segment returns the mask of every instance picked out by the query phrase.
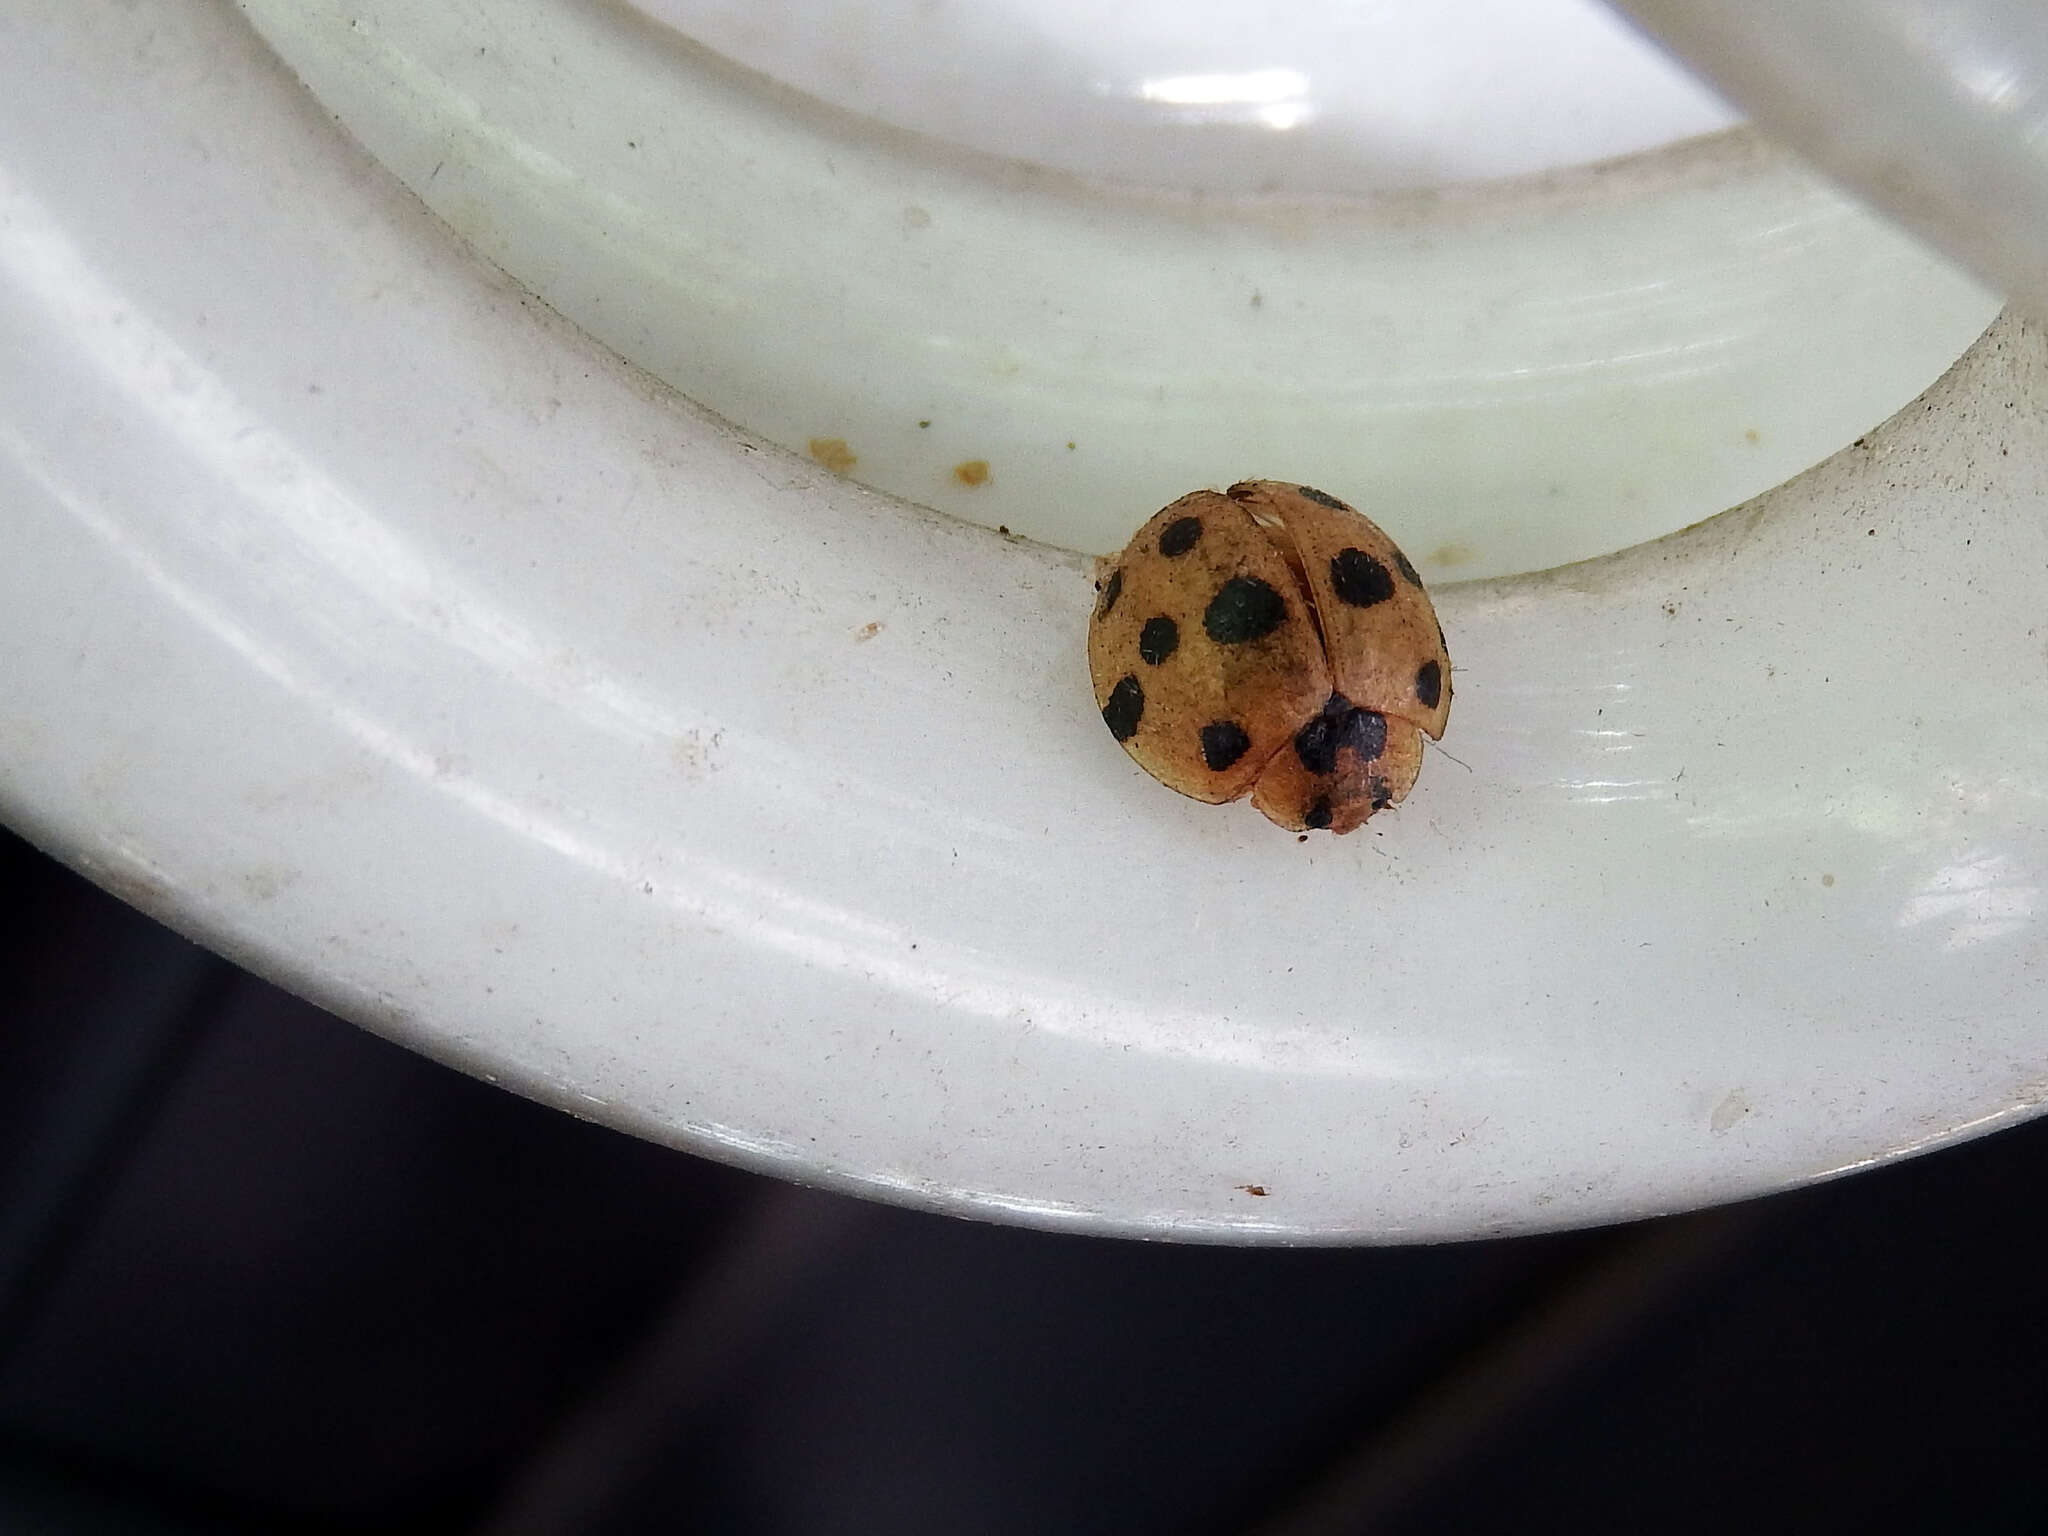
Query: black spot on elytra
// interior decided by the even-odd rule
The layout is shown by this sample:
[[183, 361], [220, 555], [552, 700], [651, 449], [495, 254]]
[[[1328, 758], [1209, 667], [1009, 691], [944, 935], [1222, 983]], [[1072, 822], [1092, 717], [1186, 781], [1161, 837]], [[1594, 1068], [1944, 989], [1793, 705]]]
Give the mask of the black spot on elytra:
[[1328, 775], [1334, 770], [1337, 752], [1339, 728], [1343, 717], [1326, 710], [1299, 730], [1294, 739], [1294, 749], [1305, 770], [1317, 775]]
[[1202, 727], [1199, 734], [1204, 761], [1210, 770], [1220, 772], [1231, 767], [1242, 758], [1251, 745], [1251, 739], [1242, 726], [1233, 721], [1216, 721]]
[[1177, 649], [1179, 637], [1177, 624], [1172, 618], [1162, 615], [1148, 620], [1141, 631], [1138, 643], [1139, 654], [1146, 663], [1156, 666], [1164, 662]]
[[1393, 551], [1394, 560], [1403, 577], [1412, 585], [1420, 588], [1423, 584], [1417, 571], [1403, 551], [1396, 547]]
[[1331, 825], [1333, 818], [1333, 808], [1329, 796], [1321, 796], [1311, 805], [1304, 818], [1304, 824], [1308, 829], [1317, 830], [1326, 829]]
[[1302, 728], [1294, 738], [1294, 749], [1305, 770], [1322, 777], [1335, 771], [1340, 751], [1348, 747], [1362, 760], [1376, 759], [1383, 753], [1386, 741], [1386, 723], [1383, 715], [1352, 706], [1341, 693], [1333, 693], [1321, 714]]
[[1126, 675], [1115, 686], [1107, 703], [1103, 706], [1102, 717], [1113, 735], [1119, 742], [1127, 741], [1136, 732], [1144, 711], [1145, 703], [1143, 690], [1135, 676]]
[[1325, 492], [1311, 486], [1301, 485], [1296, 488], [1299, 494], [1310, 500], [1333, 510], [1344, 511], [1352, 510], [1347, 504]]
[[1415, 683], [1415, 693], [1418, 700], [1425, 708], [1435, 709], [1441, 696], [1441, 669], [1437, 660], [1426, 661], [1417, 671]]
[[1188, 516], [1173, 521], [1161, 534], [1158, 547], [1162, 555], [1171, 558], [1177, 558], [1184, 555], [1195, 546], [1204, 531], [1200, 517]]
[[1387, 728], [1385, 716], [1372, 711], [1356, 709], [1346, 719], [1344, 745], [1351, 747], [1362, 761], [1376, 760], [1384, 753], [1387, 739]]
[[1285, 601], [1276, 589], [1259, 577], [1239, 575], [1225, 582], [1208, 604], [1203, 620], [1205, 632], [1218, 644], [1238, 644], [1262, 638], [1280, 625], [1287, 613]]
[[1359, 607], [1369, 607], [1391, 598], [1394, 592], [1393, 577], [1384, 564], [1369, 553], [1354, 547], [1346, 547], [1330, 560], [1330, 579], [1337, 597], [1346, 604]]
[[1114, 607], [1121, 594], [1123, 586], [1123, 572], [1120, 568], [1113, 572], [1103, 590], [1097, 617], [1106, 617]]

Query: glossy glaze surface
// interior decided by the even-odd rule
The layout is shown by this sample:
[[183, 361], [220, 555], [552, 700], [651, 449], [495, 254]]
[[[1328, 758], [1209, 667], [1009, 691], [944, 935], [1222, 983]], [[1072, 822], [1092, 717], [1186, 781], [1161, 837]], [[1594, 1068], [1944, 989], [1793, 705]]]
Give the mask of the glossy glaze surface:
[[1837, 1172], [2032, 1112], [2048, 1093], [2040, 881], [2048, 860], [2048, 648], [2039, 598], [2048, 564], [2048, 348], [2004, 323], [1920, 404], [1796, 483], [1684, 536], [1546, 576], [1436, 590], [1461, 682], [1456, 729], [1411, 798], [1358, 837], [1309, 843], [1158, 791], [1103, 732], [1084, 683], [1087, 562], [867, 493], [676, 400], [484, 267], [334, 128], [223, 7], [7, 3], [4, 25], [37, 45], [0, 107], [0, 813], [105, 885], [348, 1016], [475, 1073], [644, 1134], [836, 1187], [1010, 1220], [1207, 1241], [1398, 1240], [1535, 1229], [1710, 1202]]
[[1442, 186], [1543, 172], [1639, 153], [1733, 125], [1737, 115], [1597, 0], [1442, 0], [1430, 5], [1389, 5], [1366, 0], [1124, 0], [1111, 8], [1086, 0], [629, 0], [637, 9], [722, 56], [821, 102], [938, 140], [1103, 180], [1214, 193], [1352, 194]]
[[2040, 149], [2048, 134], [2048, 12], [2032, 0], [1895, 0], [1877, 7], [1846, 0], [1620, 0], [1617, 6], [1757, 113], [1766, 130], [1891, 218], [1980, 275], [2038, 318], [2048, 315], [2048, 161]]
[[1400, 540], [1430, 581], [1508, 574], [1606, 553], [1701, 520], [1806, 468], [1915, 397], [1991, 322], [1995, 298], [1743, 133], [1509, 187], [1355, 200], [1315, 192], [1252, 199], [1108, 188], [916, 137], [781, 92], [603, 0], [423, 6], [399, 0], [242, 0], [255, 24], [354, 136], [487, 257], [597, 339], [727, 419], [868, 484], [942, 511], [1079, 551], [1113, 553], [1146, 514], [1194, 485], [1276, 474], [1337, 487], [1372, 516], [1398, 517]]

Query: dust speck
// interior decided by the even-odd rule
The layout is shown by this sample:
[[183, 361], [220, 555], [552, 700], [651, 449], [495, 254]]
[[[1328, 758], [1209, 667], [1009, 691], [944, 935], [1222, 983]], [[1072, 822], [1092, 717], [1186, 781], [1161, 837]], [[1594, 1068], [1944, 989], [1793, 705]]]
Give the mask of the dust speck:
[[1268, 1191], [1263, 1185], [1255, 1184], [1244, 1184], [1235, 1187], [1252, 1196], [1262, 1198], [1268, 1196]]
[[1823, 873], [1820, 878], [1820, 882], [1823, 887], [1833, 887], [1836, 882], [1835, 876], [1831, 873]]
[[1751, 1112], [1751, 1105], [1744, 1090], [1737, 1088], [1729, 1092], [1711, 1112], [1709, 1122], [1711, 1131], [1716, 1134], [1725, 1133], [1739, 1121]]
[[252, 901], [261, 903], [275, 900], [282, 892], [298, 882], [300, 874], [299, 870], [273, 864], [261, 864], [242, 871], [241, 882], [245, 891]]
[[1757, 428], [1749, 428], [1744, 431], [1744, 440], [1751, 445], [1758, 445], [1761, 440], [1761, 434]]
[[693, 729], [681, 732], [673, 739], [670, 749], [671, 758], [677, 768], [686, 778], [699, 779], [718, 768], [717, 753], [722, 742], [723, 730], [707, 732]]
[[883, 628], [882, 621], [876, 620], [867, 622], [854, 631], [853, 637], [856, 644], [873, 639]]
[[1469, 545], [1459, 542], [1452, 542], [1439, 546], [1431, 556], [1431, 563], [1439, 567], [1452, 568], [1468, 564], [1476, 558], [1476, 551]]
[[961, 484], [968, 487], [977, 487], [986, 483], [990, 477], [990, 466], [986, 460], [976, 459], [962, 462], [954, 466], [952, 473], [954, 478]]
[[908, 205], [903, 210], [901, 216], [902, 227], [907, 231], [916, 231], [929, 228], [933, 222], [932, 216], [929, 211], [918, 205]]

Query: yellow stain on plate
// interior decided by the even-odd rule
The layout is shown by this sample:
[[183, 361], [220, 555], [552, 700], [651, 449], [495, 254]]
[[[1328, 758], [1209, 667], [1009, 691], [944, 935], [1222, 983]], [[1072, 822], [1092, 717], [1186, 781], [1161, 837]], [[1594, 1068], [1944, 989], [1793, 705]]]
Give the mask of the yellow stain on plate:
[[834, 473], [845, 474], [858, 462], [858, 458], [843, 438], [813, 437], [808, 442], [808, 452], [813, 459]]

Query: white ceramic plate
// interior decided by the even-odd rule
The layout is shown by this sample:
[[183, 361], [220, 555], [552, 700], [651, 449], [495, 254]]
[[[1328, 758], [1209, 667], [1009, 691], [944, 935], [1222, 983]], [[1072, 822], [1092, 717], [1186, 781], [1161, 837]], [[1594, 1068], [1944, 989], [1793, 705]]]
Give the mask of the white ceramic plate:
[[1231, 1241], [1396, 1240], [1527, 1230], [1671, 1209], [1813, 1179], [2014, 1119], [2048, 1096], [2048, 1032], [2039, 1007], [2048, 663], [2038, 598], [2047, 564], [2048, 356], [2035, 332], [2001, 325], [1920, 405], [1787, 488], [1682, 536], [1545, 576], [1445, 588], [1438, 601], [1461, 683], [1450, 735], [1407, 803], [1354, 838], [1295, 843], [1245, 808], [1201, 808], [1146, 781], [1102, 731], [1082, 678], [1086, 562], [865, 492], [677, 400], [488, 270], [355, 148], [223, 7], [8, 0], [0, 149], [0, 813], [108, 887], [313, 998], [421, 1050], [580, 1113], [759, 1168], [925, 1206], [1098, 1231]]

